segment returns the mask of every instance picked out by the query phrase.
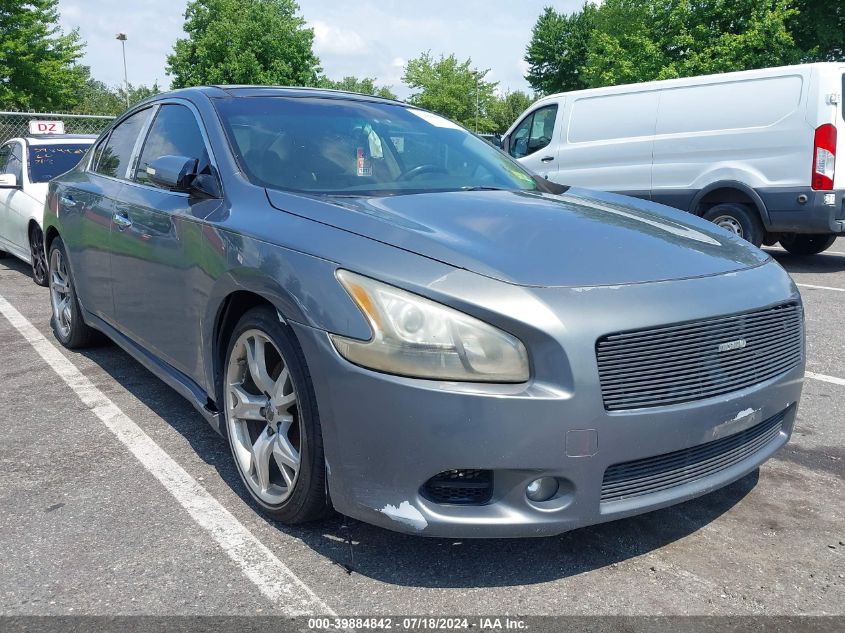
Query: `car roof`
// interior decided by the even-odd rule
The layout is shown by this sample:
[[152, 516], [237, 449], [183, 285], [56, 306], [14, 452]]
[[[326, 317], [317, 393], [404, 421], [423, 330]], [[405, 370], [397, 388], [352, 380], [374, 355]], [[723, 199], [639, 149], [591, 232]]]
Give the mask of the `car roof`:
[[230, 85], [209, 85], [177, 90], [156, 95], [153, 99], [183, 96], [189, 96], [193, 93], [199, 92], [210, 98], [220, 98], [233, 97], [238, 98], [261, 97], [320, 98], [377, 102], [407, 106], [403, 101], [382, 97], [346, 91], [323, 88], [297, 87], [287, 86]]
[[92, 144], [98, 137], [97, 135], [79, 134], [50, 134], [48, 135], [29, 135], [24, 137], [24, 141], [28, 144], [44, 145], [73, 143], [82, 144]]

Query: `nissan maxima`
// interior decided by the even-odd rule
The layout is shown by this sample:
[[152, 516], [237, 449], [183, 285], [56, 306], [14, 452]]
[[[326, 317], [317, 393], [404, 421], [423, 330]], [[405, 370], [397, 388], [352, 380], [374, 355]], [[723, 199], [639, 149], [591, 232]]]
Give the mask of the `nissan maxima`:
[[332, 510], [390, 529], [428, 536], [485, 537], [549, 535], [668, 506], [720, 488], [754, 470], [788, 441], [801, 393], [805, 360], [802, 300], [786, 272], [766, 254], [705, 220], [646, 201], [547, 183], [489, 144], [443, 117], [399, 102], [361, 95], [310, 89], [255, 87], [204, 87], [161, 94], [128, 110], [104, 133], [76, 168], [50, 183], [44, 223], [54, 334], [68, 349], [82, 348], [103, 333], [191, 402], [228, 442], [238, 472], [256, 505], [276, 520], [293, 524], [320, 518]]

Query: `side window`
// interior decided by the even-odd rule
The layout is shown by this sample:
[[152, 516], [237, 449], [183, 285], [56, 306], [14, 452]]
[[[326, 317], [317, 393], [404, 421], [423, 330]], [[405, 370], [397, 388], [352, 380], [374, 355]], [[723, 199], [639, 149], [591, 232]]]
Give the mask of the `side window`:
[[509, 149], [511, 155], [516, 158], [527, 156], [547, 146], [551, 143], [553, 135], [558, 106], [554, 104], [538, 109], [521, 121], [512, 134]]
[[22, 184], [22, 155], [23, 157], [21, 143], [16, 142], [11, 144], [11, 151], [6, 162], [4, 173], [15, 175], [19, 184]]
[[117, 125], [112, 132], [105, 145], [96, 163], [95, 171], [104, 175], [119, 178], [126, 178], [135, 145], [139, 135], [150, 115], [150, 108], [135, 113]]
[[12, 144], [4, 144], [0, 149], [0, 173], [5, 174], [10, 172], [7, 171], [7, 167], [12, 151]]
[[520, 122], [511, 135], [509, 146], [509, 153], [515, 158], [520, 158], [528, 154], [528, 140], [534, 117], [534, 113], [531, 113]]
[[198, 159], [198, 173], [211, 173], [208, 153], [195, 116], [189, 108], [181, 105], [171, 104], [160, 107], [143, 147], [135, 174], [136, 182], [152, 185], [146, 170], [150, 163], [162, 156], [171, 155]]

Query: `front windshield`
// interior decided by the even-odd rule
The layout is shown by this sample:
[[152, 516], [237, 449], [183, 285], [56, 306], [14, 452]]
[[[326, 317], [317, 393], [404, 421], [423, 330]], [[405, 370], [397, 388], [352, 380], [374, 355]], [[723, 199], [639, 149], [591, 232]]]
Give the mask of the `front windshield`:
[[260, 186], [303, 192], [342, 195], [381, 195], [485, 188], [515, 190], [537, 190], [537, 184], [523, 168], [495, 148], [444, 118], [402, 105], [340, 99], [315, 98], [256, 97], [215, 100], [216, 106], [235, 152], [249, 179]]
[[91, 144], [45, 144], [43, 145], [30, 145], [29, 152], [29, 169], [30, 181], [34, 183], [43, 183], [67, 172], [77, 165]]

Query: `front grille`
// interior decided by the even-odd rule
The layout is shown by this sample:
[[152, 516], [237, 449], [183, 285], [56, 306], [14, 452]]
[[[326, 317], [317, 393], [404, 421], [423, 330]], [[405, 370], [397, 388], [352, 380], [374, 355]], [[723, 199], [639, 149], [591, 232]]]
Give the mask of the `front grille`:
[[601, 493], [601, 502], [611, 502], [654, 493], [695, 481], [726, 469], [752, 455], [779, 436], [787, 409], [780, 413], [752, 427], [731, 436], [693, 447], [657, 456], [613, 465], [605, 471]]
[[737, 391], [775, 377], [796, 367], [802, 360], [803, 333], [801, 308], [795, 302], [758, 311], [648, 329], [610, 334], [598, 340], [596, 350], [603, 399], [606, 410], [634, 409], [661, 406], [693, 401]]
[[423, 486], [422, 491], [423, 496], [436, 503], [441, 504], [470, 505], [481, 505], [489, 502], [492, 496], [492, 471], [488, 470], [462, 469], [442, 472], [428, 480]]

